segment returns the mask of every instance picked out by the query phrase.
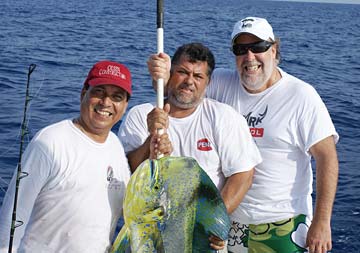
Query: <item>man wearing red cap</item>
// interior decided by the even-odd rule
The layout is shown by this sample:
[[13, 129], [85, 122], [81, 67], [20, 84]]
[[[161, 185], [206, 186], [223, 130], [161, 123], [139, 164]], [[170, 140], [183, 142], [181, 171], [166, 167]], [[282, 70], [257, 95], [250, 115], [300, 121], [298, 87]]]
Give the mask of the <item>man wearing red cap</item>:
[[[122, 212], [122, 201], [126, 186], [130, 176], [130, 172], [123, 147], [115, 134], [111, 132], [111, 128], [120, 120], [126, 110], [131, 93], [131, 76], [129, 71], [124, 65], [109, 61], [100, 61], [93, 66], [88, 75], [81, 92], [80, 116], [76, 118], [64, 120], [49, 126], [39, 131], [29, 144], [23, 156], [22, 170], [29, 175], [20, 181], [17, 209], [17, 219], [25, 223], [15, 230], [14, 249], [23, 252], [106, 252], [110, 247], [111, 241], [119, 218]], [[3, 206], [0, 212], [0, 252], [7, 252], [15, 187], [15, 177], [13, 177], [4, 200]]]

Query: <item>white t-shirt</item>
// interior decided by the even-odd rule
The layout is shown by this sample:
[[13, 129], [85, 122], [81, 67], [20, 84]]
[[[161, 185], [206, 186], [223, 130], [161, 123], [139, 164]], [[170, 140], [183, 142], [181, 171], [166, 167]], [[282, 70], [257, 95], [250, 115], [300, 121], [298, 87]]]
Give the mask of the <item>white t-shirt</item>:
[[238, 72], [235, 70], [215, 69], [207, 91], [207, 96], [228, 104], [232, 106], [245, 117], [255, 141], [260, 150], [263, 162], [256, 167], [253, 183], [240, 206], [233, 214], [240, 218], [240, 222], [246, 224], [258, 224], [272, 222], [292, 217], [297, 214], [312, 216], [312, 179], [311, 156], [309, 152], [310, 147], [325, 138], [333, 135], [336, 143], [339, 138], [325, 105], [318, 94], [312, 86], [280, 70], [282, 77], [278, 82], [261, 93], [253, 94], [248, 93], [241, 84]]
[[[223, 188], [225, 178], [239, 172], [248, 171], [261, 161], [258, 149], [251, 137], [244, 118], [229, 106], [210, 99], [205, 99], [190, 116], [183, 118], [177, 118], [169, 117], [169, 127], [167, 130], [174, 150], [171, 156], [186, 156], [195, 158], [199, 164], [212, 180], [219, 189]], [[141, 146], [149, 135], [147, 125], [147, 114], [154, 108], [153, 104], [148, 103], [133, 107], [128, 113], [119, 130], [119, 136], [125, 148], [125, 152], [131, 151]]]
[[[130, 172], [122, 145], [115, 134], [111, 131], [105, 143], [99, 143], [95, 142], [83, 133], [69, 120], [65, 120], [40, 130], [29, 144], [22, 158], [22, 170], [30, 175], [20, 180], [17, 210], [17, 218], [25, 223], [15, 230], [14, 248], [19, 248], [18, 252], [54, 253], [67, 252], [77, 253], [90, 252], [107, 252], [110, 248], [117, 222], [122, 213], [122, 203], [126, 185], [130, 177]], [[14, 195], [15, 175], [10, 184], [0, 212], [0, 252], [7, 252]]]

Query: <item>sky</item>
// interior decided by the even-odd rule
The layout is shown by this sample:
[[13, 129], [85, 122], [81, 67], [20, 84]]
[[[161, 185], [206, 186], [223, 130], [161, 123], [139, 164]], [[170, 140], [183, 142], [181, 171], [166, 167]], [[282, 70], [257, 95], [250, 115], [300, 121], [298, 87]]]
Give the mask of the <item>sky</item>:
[[[360, 4], [360, 0], [282, 0], [285, 1], [289, 1], [306, 2], [312, 2], [329, 3], [335, 3], [352, 4]], [[282, 1], [280, 0], [275, 0], [278, 1]]]

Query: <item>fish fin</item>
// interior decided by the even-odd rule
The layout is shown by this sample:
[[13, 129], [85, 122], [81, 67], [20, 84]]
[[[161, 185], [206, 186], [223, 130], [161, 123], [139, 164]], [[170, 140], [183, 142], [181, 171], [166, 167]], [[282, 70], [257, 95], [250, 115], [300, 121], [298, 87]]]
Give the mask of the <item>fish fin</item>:
[[153, 210], [148, 212], [141, 217], [142, 222], [145, 223], [163, 222], [164, 213], [164, 209], [163, 207], [159, 207]]
[[111, 249], [111, 253], [123, 253], [128, 251], [126, 251], [130, 246], [130, 241], [129, 230], [127, 226], [125, 225], [124, 225], [117, 236], [115, 240]]
[[150, 187], [156, 189], [154, 190], [158, 190], [160, 186], [159, 187], [160, 181], [159, 183], [160, 175], [160, 169], [159, 167], [160, 165], [157, 160], [150, 160], [150, 165], [151, 179], [151, 183]]

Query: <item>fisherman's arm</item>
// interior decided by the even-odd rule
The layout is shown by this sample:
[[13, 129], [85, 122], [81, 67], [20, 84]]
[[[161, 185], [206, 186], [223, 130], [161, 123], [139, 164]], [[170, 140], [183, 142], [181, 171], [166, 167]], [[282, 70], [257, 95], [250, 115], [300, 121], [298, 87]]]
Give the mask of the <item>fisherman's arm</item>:
[[170, 155], [173, 149], [167, 133], [165, 131], [162, 135], [158, 134], [158, 129], [168, 129], [168, 112], [170, 108], [168, 104], [166, 104], [163, 110], [158, 108], [154, 108], [147, 116], [147, 123], [149, 135], [146, 139], [144, 143], [134, 150], [127, 153], [127, 156], [131, 171], [134, 172], [139, 165], [146, 159], [155, 159], [158, 154], [162, 154], [166, 156]]
[[150, 146], [151, 136], [149, 136], [141, 146], [140, 146], [136, 149], [127, 153], [128, 162], [130, 167], [131, 172], [133, 173], [136, 169], [142, 162], [150, 157]]
[[[230, 214], [238, 207], [246, 193], [251, 186], [254, 172], [254, 169], [250, 169], [252, 170], [236, 173], [232, 175], [226, 179], [226, 183], [221, 191], [221, 195], [228, 213]], [[210, 236], [209, 241], [210, 241], [210, 245], [213, 249], [218, 250], [222, 250], [225, 246], [225, 242], [218, 238], [214, 236]]]
[[254, 171], [253, 167], [251, 170], [243, 172], [236, 173], [227, 178], [224, 186], [221, 191], [221, 195], [222, 197], [228, 213], [230, 214], [238, 207], [252, 183], [252, 182]]
[[316, 205], [312, 222], [307, 235], [307, 244], [311, 252], [318, 253], [328, 252], [332, 248], [331, 231], [331, 225], [330, 225], [332, 210], [336, 192], [338, 177], [338, 162], [335, 144], [333, 136], [329, 136], [314, 145], [310, 148], [310, 152], [313, 156], [316, 162]]
[[[252, 183], [254, 172], [254, 167], [262, 161], [259, 151], [250, 133], [246, 122], [243, 116], [231, 109], [224, 110], [224, 115], [225, 120], [221, 120], [221, 122], [228, 122], [225, 126], [221, 124], [218, 128], [218, 137], [217, 141], [222, 159], [222, 171], [227, 178], [221, 191], [221, 195], [228, 213], [232, 213], [238, 206], [240, 204]], [[225, 242], [213, 237], [209, 238], [211, 242], [211, 247], [218, 250], [222, 249]], [[238, 147], [235, 149], [232, 147]]]
[[[36, 200], [42, 188], [47, 181], [49, 170], [52, 164], [48, 157], [34, 140], [27, 148], [26, 153], [24, 153], [22, 161], [22, 172], [28, 173], [28, 176], [22, 178], [19, 183], [17, 205], [16, 220], [23, 222], [23, 225], [16, 227], [13, 242], [13, 252], [16, 252], [16, 250], [19, 246], [26, 230]], [[8, 247], [12, 217], [16, 184], [17, 167], [7, 189], [0, 212], [0, 253], [3, 248]]]
[[150, 135], [141, 146], [136, 149], [132, 151], [128, 152], [127, 156], [130, 167], [132, 174], [140, 164], [147, 159], [156, 159], [159, 153], [165, 156], [169, 156], [172, 151], [172, 146], [167, 134], [166, 132], [160, 136], [156, 134], [154, 135]]
[[253, 168], [263, 161], [259, 151], [251, 135], [245, 118], [233, 109], [226, 106], [223, 110], [223, 118], [221, 122], [226, 122], [226, 124], [219, 124], [218, 131], [218, 142], [221, 158], [222, 171], [226, 178], [225, 184], [221, 190], [221, 194], [225, 205], [229, 214], [231, 214], [240, 204], [252, 183], [255, 169]]

